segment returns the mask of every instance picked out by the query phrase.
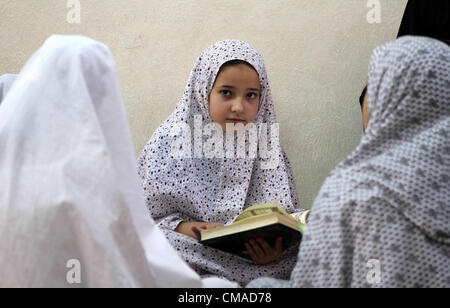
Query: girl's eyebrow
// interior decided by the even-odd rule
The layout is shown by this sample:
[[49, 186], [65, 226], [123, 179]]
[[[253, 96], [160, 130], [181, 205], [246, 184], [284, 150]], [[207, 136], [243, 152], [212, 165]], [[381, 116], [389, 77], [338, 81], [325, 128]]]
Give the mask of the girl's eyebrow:
[[[231, 89], [235, 89], [236, 87], [228, 85], [222, 85], [221, 88]], [[261, 89], [255, 88], [249, 88], [246, 90], [251, 91], [261, 92]]]
[[258, 92], [261, 92], [261, 89], [253, 88], [248, 88], [247, 90]]

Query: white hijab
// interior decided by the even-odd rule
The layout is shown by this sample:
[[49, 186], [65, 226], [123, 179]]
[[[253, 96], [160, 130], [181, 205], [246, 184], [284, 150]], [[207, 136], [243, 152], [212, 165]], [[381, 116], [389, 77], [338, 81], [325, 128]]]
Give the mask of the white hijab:
[[17, 75], [11, 74], [7, 74], [0, 76], [0, 106], [6, 95], [8, 93], [14, 82], [17, 77]]
[[[94, 287], [172, 287], [233, 286], [226, 281], [215, 279], [203, 280], [181, 260], [168, 243], [146, 211], [138, 180], [132, 142], [113, 58], [109, 50], [105, 45], [84, 37], [72, 36], [51, 36], [26, 64], [0, 109], [0, 287], [62, 287], [71, 286]], [[78, 260], [81, 267], [81, 283], [70, 285], [66, 278], [72, 268], [70, 260]]]

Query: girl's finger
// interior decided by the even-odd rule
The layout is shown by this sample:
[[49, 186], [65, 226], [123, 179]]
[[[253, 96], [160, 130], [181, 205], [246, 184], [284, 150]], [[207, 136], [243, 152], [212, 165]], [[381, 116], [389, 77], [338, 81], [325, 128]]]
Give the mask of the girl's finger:
[[265, 253], [264, 252], [261, 248], [259, 244], [254, 240], [252, 240], [254, 239], [250, 240], [250, 244], [252, 247], [255, 253], [258, 257], [258, 258], [262, 258], [261, 259], [265, 257]]
[[216, 229], [214, 228], [225, 226], [221, 223], [212, 223], [208, 225], [208, 229]]
[[201, 238], [201, 232], [197, 227], [193, 226], [191, 229], [196, 239], [200, 240]]
[[245, 248], [246, 246], [248, 253], [249, 251], [250, 256], [255, 263], [257, 262], [257, 257], [252, 247], [249, 243], [246, 242], [245, 244]]
[[269, 245], [265, 239], [261, 238], [257, 238], [257, 241], [261, 246], [264, 251], [265, 254], [268, 255], [273, 251], [273, 248]]

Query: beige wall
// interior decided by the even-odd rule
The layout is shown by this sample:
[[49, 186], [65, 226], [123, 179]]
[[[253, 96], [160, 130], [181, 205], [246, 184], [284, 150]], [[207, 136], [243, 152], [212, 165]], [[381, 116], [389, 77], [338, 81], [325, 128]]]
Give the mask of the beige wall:
[[181, 96], [194, 61], [205, 48], [219, 40], [233, 38], [249, 41], [265, 58], [281, 131], [281, 141], [293, 165], [299, 197], [304, 207], [310, 207], [323, 181], [332, 168], [354, 149], [361, 137], [361, 124], [358, 98], [366, 78], [371, 51], [375, 46], [395, 37], [407, 0], [381, 0], [381, 24], [369, 24], [366, 18], [368, 0], [122, 0], [81, 0], [81, 24], [69, 24], [66, 20], [68, 10], [66, 0], [0, 0], [0, 74], [18, 72], [25, 61], [51, 34], [82, 34], [101, 41], [109, 46], [116, 60], [137, 156], [156, 128], [173, 110]]

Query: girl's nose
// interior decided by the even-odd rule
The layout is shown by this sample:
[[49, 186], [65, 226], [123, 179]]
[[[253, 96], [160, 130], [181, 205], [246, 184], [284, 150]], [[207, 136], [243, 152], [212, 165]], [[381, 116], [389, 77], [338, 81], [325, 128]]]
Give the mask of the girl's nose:
[[238, 113], [243, 112], [244, 108], [243, 103], [244, 103], [242, 98], [238, 98], [234, 100], [231, 107], [231, 111], [235, 113]]

